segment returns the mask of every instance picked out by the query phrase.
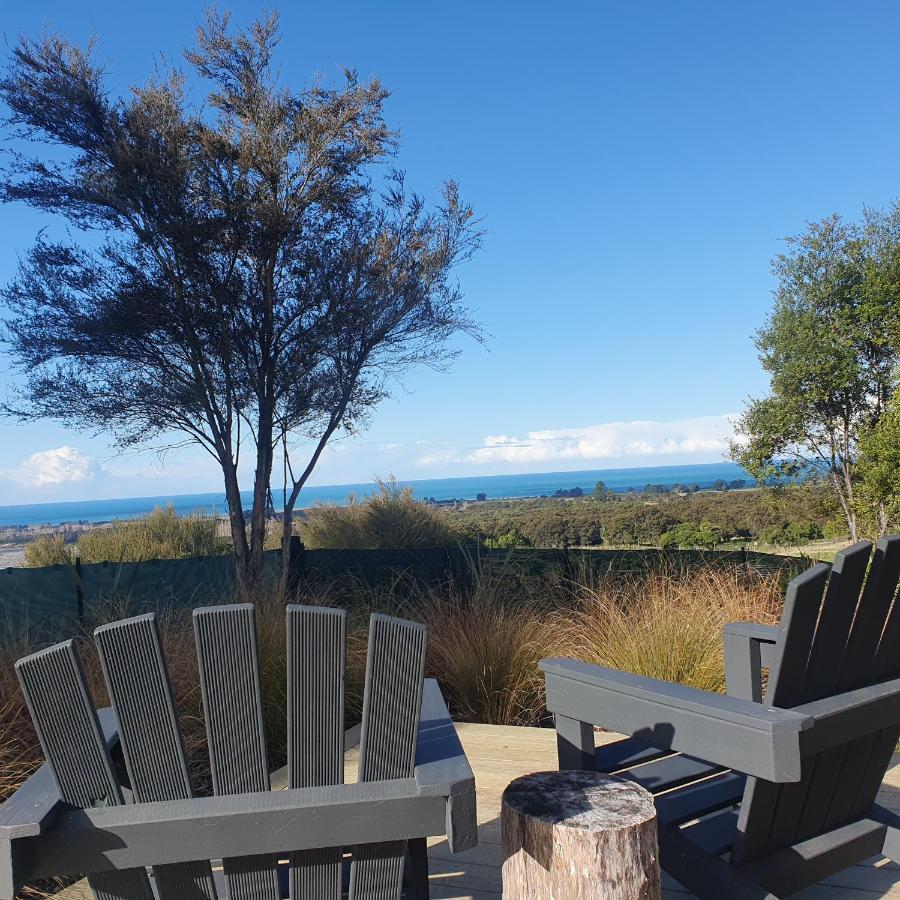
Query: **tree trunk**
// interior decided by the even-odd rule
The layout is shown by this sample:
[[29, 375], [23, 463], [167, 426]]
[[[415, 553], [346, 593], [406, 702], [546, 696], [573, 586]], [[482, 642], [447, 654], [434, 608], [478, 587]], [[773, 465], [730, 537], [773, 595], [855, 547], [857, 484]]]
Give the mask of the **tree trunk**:
[[232, 461], [220, 459], [225, 483], [226, 500], [228, 505], [230, 528], [234, 550], [238, 587], [242, 596], [246, 596], [252, 581], [250, 573], [250, 562], [245, 520], [236, 469]]
[[293, 479], [291, 492], [285, 503], [282, 516], [282, 549], [283, 553], [281, 587], [283, 592], [288, 584], [290, 576], [290, 559], [289, 555], [292, 533], [293, 511], [301, 490], [312, 472], [329, 440], [342, 419], [346, 406], [346, 399], [333, 415], [329, 424], [319, 439], [316, 447], [299, 478]]
[[858, 530], [853, 497], [851, 476], [844, 466], [839, 474], [836, 468], [832, 468], [832, 481], [848, 526], [850, 540], [855, 543], [858, 539]]
[[266, 526], [265, 516], [274, 455], [272, 446], [273, 418], [271, 409], [261, 408], [257, 430], [257, 461], [254, 481], [249, 550], [250, 557], [248, 569], [251, 580], [258, 578], [262, 571]]
[[[282, 570], [280, 586], [282, 591], [287, 593], [291, 578], [290, 567], [290, 543], [293, 533], [293, 509], [292, 504], [286, 504], [282, 514]], [[295, 602], [291, 599], [286, 597], [291, 602]]]
[[583, 900], [660, 900], [660, 879], [655, 808], [651, 794], [632, 782], [590, 771], [541, 772], [514, 780], [503, 793], [501, 818], [503, 853], [503, 900], [546, 900], [551, 897]]

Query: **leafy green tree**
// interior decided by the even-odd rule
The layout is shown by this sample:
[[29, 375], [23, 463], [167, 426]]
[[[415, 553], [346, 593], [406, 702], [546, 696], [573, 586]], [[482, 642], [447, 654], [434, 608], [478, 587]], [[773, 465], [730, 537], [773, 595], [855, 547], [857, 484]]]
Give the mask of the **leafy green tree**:
[[855, 465], [859, 435], [875, 426], [895, 386], [900, 340], [900, 203], [885, 212], [867, 210], [860, 223], [845, 222], [837, 215], [810, 225], [805, 233], [790, 239], [788, 252], [775, 258], [774, 271], [778, 281], [774, 309], [755, 339], [762, 365], [771, 377], [770, 395], [751, 401], [738, 423], [730, 454], [761, 483], [783, 483], [803, 474], [818, 473], [831, 483], [852, 539], [858, 538]]
[[[112, 432], [120, 445], [171, 448], [192, 441], [207, 450], [222, 470], [241, 588], [248, 588], [262, 569], [267, 504], [276, 454], [284, 477], [283, 547], [289, 544], [294, 504], [333, 435], [358, 430], [395, 381], [418, 364], [441, 367], [455, 355], [447, 340], [460, 332], [477, 333], [450, 273], [480, 244], [475, 220], [451, 181], [435, 209], [407, 191], [400, 176], [378, 179], [374, 167], [394, 154], [397, 139], [382, 117], [387, 91], [376, 79], [362, 84], [351, 71], [337, 89], [318, 83], [299, 91], [280, 84], [274, 54], [278, 39], [277, 17], [269, 14], [242, 31], [211, 11], [186, 57], [207, 97], [198, 104], [190, 101], [183, 72], [173, 69], [119, 96], [106, 87], [106, 74], [91, 52], [53, 34], [19, 42], [0, 81], [0, 96], [7, 106], [7, 137], [20, 141], [0, 177], [0, 198], [61, 216], [72, 228], [60, 241], [42, 235], [21, 261], [18, 276], [1, 295], [7, 310], [4, 345], [21, 376], [21, 391], [4, 409], [24, 420], [53, 418], [70, 426]], [[239, 460], [251, 456], [255, 465], [248, 523], [238, 477]]]
[[861, 517], [865, 526], [876, 534], [883, 535], [900, 519], [900, 393], [896, 393], [891, 399], [887, 407], [877, 423], [863, 432], [859, 438], [856, 470], [858, 478], [857, 497]]
[[614, 492], [606, 486], [604, 482], [602, 481], [597, 481], [592, 493], [593, 499], [602, 501], [609, 500], [614, 498]]

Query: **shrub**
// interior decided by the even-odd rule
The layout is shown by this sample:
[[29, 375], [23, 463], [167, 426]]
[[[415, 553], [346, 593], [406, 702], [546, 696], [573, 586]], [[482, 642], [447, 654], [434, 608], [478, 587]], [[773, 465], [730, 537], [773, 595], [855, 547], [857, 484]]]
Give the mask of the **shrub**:
[[66, 565], [74, 565], [74, 547], [66, 543], [62, 535], [40, 537], [25, 546], [24, 560], [27, 567], [43, 567], [61, 564]]
[[494, 539], [489, 537], [484, 544], [491, 549], [510, 549], [518, 547], [527, 547], [531, 546], [530, 540], [523, 535], [516, 527]]
[[300, 531], [305, 545], [311, 548], [347, 549], [419, 549], [455, 544], [459, 538], [443, 510], [414, 499], [411, 489], [398, 486], [395, 481], [378, 481], [376, 492], [363, 500], [356, 500], [345, 506], [323, 504], [308, 510]]
[[761, 533], [760, 538], [761, 542], [781, 546], [798, 546], [823, 537], [822, 529], [816, 524], [807, 524], [791, 522], [767, 527]]
[[219, 536], [218, 521], [214, 517], [201, 515], [179, 516], [172, 505], [162, 508], [157, 508], [149, 516], [128, 520], [116, 520], [111, 526], [95, 529], [82, 535], [78, 542], [78, 554], [85, 563], [108, 561], [118, 562], [220, 555], [229, 552], [229, 542]]
[[725, 540], [723, 532], [715, 526], [705, 522], [699, 524], [687, 522], [678, 525], [662, 534], [659, 542], [661, 547], [697, 548], [698, 547], [711, 549]]

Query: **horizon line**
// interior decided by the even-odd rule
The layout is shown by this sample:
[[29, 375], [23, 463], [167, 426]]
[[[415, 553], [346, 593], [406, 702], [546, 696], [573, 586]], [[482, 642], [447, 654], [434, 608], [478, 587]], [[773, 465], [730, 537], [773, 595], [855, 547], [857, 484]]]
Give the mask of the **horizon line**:
[[[556, 470], [495, 473], [488, 475], [465, 475], [424, 478], [395, 478], [398, 485], [413, 485], [419, 483], [457, 480], [481, 480], [511, 477], [551, 475], [579, 475], [596, 472], [647, 471], [677, 468], [698, 468], [725, 465], [729, 465], [741, 468], [738, 464], [730, 460], [723, 460], [716, 462], [658, 464], [649, 466], [620, 466], [605, 468], [591, 468], [567, 470]], [[45, 500], [29, 503], [0, 504], [0, 508], [9, 510], [42, 506], [71, 505], [136, 500], [175, 499], [214, 494], [225, 494], [224, 487], [218, 489], [183, 493], [117, 496], [67, 500]], [[330, 483], [324, 484], [309, 484], [308, 488], [341, 488], [366, 487], [377, 484], [377, 479], [373, 479], [366, 481]], [[248, 488], [240, 492], [245, 493], [252, 489]], [[276, 492], [273, 488], [273, 498]]]

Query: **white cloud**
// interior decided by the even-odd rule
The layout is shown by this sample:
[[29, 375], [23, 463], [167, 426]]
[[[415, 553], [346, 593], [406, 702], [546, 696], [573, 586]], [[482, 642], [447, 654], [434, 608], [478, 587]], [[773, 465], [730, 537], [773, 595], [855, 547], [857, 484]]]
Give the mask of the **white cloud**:
[[36, 487], [86, 481], [93, 477], [93, 459], [74, 447], [64, 446], [35, 453], [24, 460], [14, 469], [2, 473], [8, 478], [24, 485]]
[[530, 431], [525, 438], [507, 435], [487, 435], [481, 446], [469, 452], [446, 451], [421, 457], [418, 461], [423, 466], [451, 462], [482, 464], [500, 463], [517, 464], [602, 460], [626, 461], [630, 459], [646, 462], [649, 457], [714, 457], [723, 455], [733, 434], [734, 413], [663, 422], [657, 421], [616, 422], [576, 428]]

